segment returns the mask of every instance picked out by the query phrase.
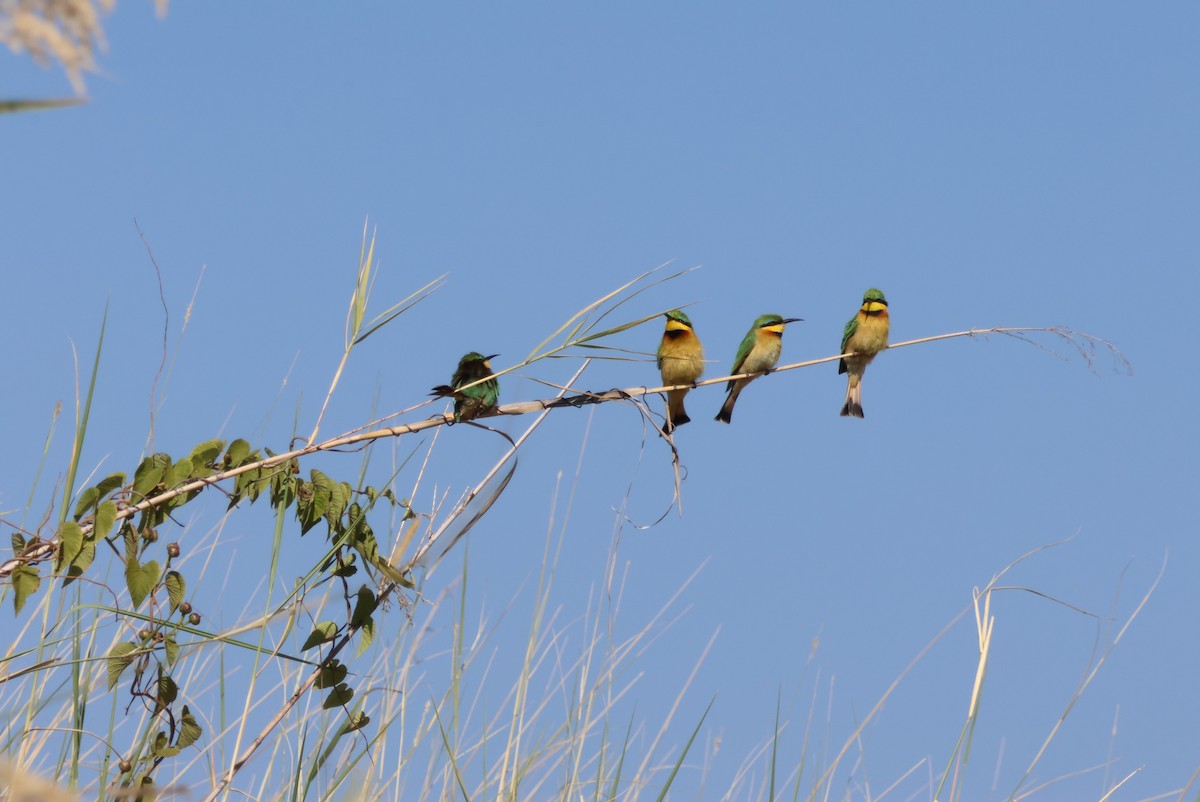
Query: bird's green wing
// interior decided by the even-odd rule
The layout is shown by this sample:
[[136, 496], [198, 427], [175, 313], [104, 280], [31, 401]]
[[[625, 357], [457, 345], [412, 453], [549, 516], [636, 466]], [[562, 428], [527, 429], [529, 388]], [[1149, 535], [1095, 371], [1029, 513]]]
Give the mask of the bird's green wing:
[[[730, 374], [736, 374], [740, 372], [743, 365], [750, 352], [755, 344], [757, 335], [757, 328], [752, 328], [742, 341], [736, 353], [732, 369], [730, 370]], [[728, 383], [731, 388], [734, 383], [732, 381]]]
[[858, 325], [858, 316], [857, 314], [849, 320], [845, 327], [841, 345], [841, 353], [846, 353], [848, 344], [850, 340], [856, 332]]

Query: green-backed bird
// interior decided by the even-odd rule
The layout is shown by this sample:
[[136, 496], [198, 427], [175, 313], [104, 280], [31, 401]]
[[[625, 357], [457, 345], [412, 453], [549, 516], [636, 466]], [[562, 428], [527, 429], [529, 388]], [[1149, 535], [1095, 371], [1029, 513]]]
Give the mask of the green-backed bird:
[[499, 391], [498, 379], [490, 377], [493, 372], [489, 360], [499, 355], [484, 356], [477, 352], [469, 352], [461, 358], [451, 380], [451, 385], [440, 385], [433, 388], [431, 395], [454, 398], [454, 417], [456, 422], [468, 421], [493, 411], [498, 403]]
[[883, 292], [872, 287], [864, 294], [861, 306], [855, 316], [846, 324], [841, 344], [841, 353], [846, 354], [853, 352], [853, 356], [846, 356], [839, 361], [839, 373], [849, 373], [845, 402], [840, 412], [840, 416], [864, 417], [861, 401], [861, 380], [867, 366], [877, 354], [888, 347], [889, 323], [888, 304]]
[[[781, 351], [782, 335], [787, 323], [801, 321], [801, 318], [786, 318], [773, 314], [766, 314], [757, 318], [738, 348], [730, 374], [753, 373], [768, 371], [778, 363]], [[727, 398], [714, 420], [730, 424], [734, 406], [743, 388], [757, 377], [729, 380], [727, 387]]]
[[[665, 313], [666, 321], [665, 328], [657, 354], [657, 363], [664, 386], [690, 384], [696, 382], [702, 374], [704, 367], [702, 346], [687, 315], [681, 310], [676, 309]], [[687, 423], [691, 420], [685, 411], [684, 400], [689, 388], [667, 391], [667, 411], [663, 431], [668, 434], [677, 426]]]

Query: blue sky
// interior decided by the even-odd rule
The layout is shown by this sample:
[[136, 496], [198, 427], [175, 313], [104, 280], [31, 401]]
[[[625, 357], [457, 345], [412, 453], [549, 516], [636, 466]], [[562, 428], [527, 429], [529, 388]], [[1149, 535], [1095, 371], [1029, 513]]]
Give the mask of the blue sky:
[[[784, 362], [832, 355], [864, 289], [878, 285], [891, 301], [893, 341], [986, 326], [1064, 326], [1112, 341], [1134, 366], [1129, 377], [1102, 354], [1092, 370], [1061, 343], [1040, 339], [1066, 359], [1003, 337], [937, 343], [885, 353], [866, 373], [863, 422], [838, 418], [845, 383], [831, 364], [769, 377], [746, 390], [730, 428], [711, 422], [722, 397], [714, 386], [688, 396], [693, 422], [676, 437], [687, 470], [682, 515], [621, 536], [619, 559], [629, 572], [621, 623], [634, 632], [704, 563], [679, 603], [688, 610], [643, 660], [637, 712], [655, 722], [716, 629], [720, 633], [685, 700], [677, 744], [715, 694], [704, 737], [723, 739], [708, 781], [718, 788], [770, 730], [778, 691], [802, 723], [819, 669], [820, 721], [838, 746], [912, 658], [1006, 564], [1035, 547], [1075, 537], [1017, 567], [1008, 581], [1124, 622], [1167, 561], [1162, 583], [1069, 718], [1034, 776], [1043, 781], [1114, 759], [1107, 783], [1143, 768], [1113, 799], [1143, 799], [1183, 787], [1197, 767], [1194, 621], [1200, 608], [1194, 499], [1198, 388], [1190, 346], [1200, 240], [1200, 12], [1194, 4], [1079, 3], [699, 6], [684, 3], [449, 7], [439, 4], [363, 4], [340, 16], [316, 5], [177, 3], [158, 21], [149, 5], [125, 1], [107, 21], [108, 48], [83, 108], [6, 117], [2, 337], [9, 344], [0, 509], [24, 508], [54, 403], [73, 399], [72, 342], [89, 364], [106, 302], [109, 328], [84, 464], [131, 469], [142, 454], [164, 318], [137, 220], [162, 270], [173, 366], [157, 418], [156, 447], [177, 454], [218, 433], [282, 451], [295, 428], [308, 432], [341, 352], [343, 321], [365, 218], [378, 232], [380, 307], [447, 273], [446, 286], [356, 350], [322, 430], [331, 435], [420, 400], [466, 350], [500, 352], [496, 367], [513, 365], [578, 308], [652, 267], [699, 268], [638, 298], [628, 317], [685, 304], [719, 377], [752, 319], [765, 311], [805, 318], [785, 333]], [[499, 610], [536, 579], [557, 471], [571, 477], [587, 440], [554, 597], [571, 616], [600, 582], [622, 496], [635, 523], [654, 521], [671, 502], [670, 454], [628, 408], [609, 406], [556, 412], [527, 447], [513, 485], [471, 536], [471, 609]], [[997, 638], [972, 758], [974, 799], [1005, 798], [1085, 674], [1098, 623], [1030, 593], [996, 595]], [[875, 794], [923, 757], [939, 773], [962, 726], [975, 665], [975, 627], [965, 618], [914, 671], [863, 736]], [[466, 427], [445, 432], [438, 485], [465, 489], [501, 447]], [[67, 95], [64, 76], [5, 54], [0, 97]], [[652, 363], [594, 364], [582, 383], [592, 389], [656, 383]], [[1099, 798], [1107, 788], [1102, 769], [1042, 791], [1041, 799]], [[613, 344], [652, 352], [662, 327], [656, 322], [623, 334]], [[543, 397], [546, 389], [525, 378], [504, 380], [505, 402]], [[578, 364], [538, 362], [525, 375], [559, 382]], [[267, 530], [238, 546], [253, 566], [270, 546]], [[319, 555], [319, 541], [290, 536], [300, 566]], [[70, 440], [62, 424], [46, 470], [64, 466]], [[527, 591], [506, 620], [519, 644]], [[358, 461], [316, 463], [354, 475]]]

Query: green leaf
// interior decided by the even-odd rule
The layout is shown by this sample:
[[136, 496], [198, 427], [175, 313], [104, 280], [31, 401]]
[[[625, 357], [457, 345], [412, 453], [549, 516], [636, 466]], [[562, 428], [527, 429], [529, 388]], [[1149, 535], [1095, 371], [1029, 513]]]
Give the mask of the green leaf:
[[143, 510], [138, 521], [137, 528], [143, 530], [160, 526], [164, 520], [168, 517], [168, 511], [159, 506]]
[[280, 506], [287, 507], [291, 506], [297, 495], [300, 478], [291, 468], [297, 463], [293, 460], [273, 470], [271, 485], [271, 500], [272, 506]]
[[173, 665], [177, 662], [179, 653], [179, 647], [176, 640], [173, 635], [166, 635], [164, 638], [164, 648], [168, 665]]
[[190, 458], [185, 457], [175, 463], [164, 477], [164, 484], [168, 489], [176, 486], [184, 482], [192, 476], [193, 468], [193, 464]]
[[323, 493], [328, 499], [337, 482], [319, 470], [314, 469], [310, 471], [310, 477], [309, 482], [317, 491]]
[[362, 585], [357, 592], [355, 606], [350, 621], [352, 627], [361, 626], [365, 621], [369, 620], [377, 605], [377, 601], [374, 593], [365, 585]]
[[138, 564], [135, 557], [126, 561], [125, 575], [132, 603], [135, 608], [141, 604], [153, 588], [159, 578], [160, 570], [158, 563], [152, 560], [142, 565]]
[[224, 446], [224, 441], [217, 439], [212, 439], [199, 444], [190, 453], [189, 458], [193, 466], [190, 478], [205, 478], [216, 472], [216, 462]]
[[[314, 480], [303, 484], [297, 496], [297, 503], [296, 514], [301, 527], [301, 536], [311, 530], [323, 517], [330, 499], [330, 493], [328, 485], [323, 485]], [[313, 474], [320, 474], [316, 470]]]
[[359, 646], [357, 652], [357, 656], [361, 656], [369, 647], [373, 641], [375, 636], [375, 623], [373, 618], [367, 618], [362, 624], [358, 631], [360, 638]]
[[171, 612], [174, 613], [183, 601], [186, 590], [186, 582], [183, 576], [179, 572], [171, 570], [166, 574], [165, 583], [169, 598]]
[[301, 651], [305, 651], [316, 646], [327, 642], [333, 639], [337, 631], [337, 626], [331, 621], [327, 621], [318, 624], [310, 634], [301, 649]]
[[135, 472], [132, 489], [135, 501], [139, 501], [149, 496], [162, 480], [164, 473], [170, 464], [170, 457], [166, 454], [159, 453], [147, 457], [142, 460]]
[[14, 555], [19, 554], [25, 549], [26, 542], [23, 536], [18, 532], [14, 531], [11, 535], [11, 542]]
[[156, 685], [156, 702], [160, 708], [166, 708], [178, 698], [178, 687], [174, 680], [168, 675], [164, 674], [158, 678]]
[[96, 502], [100, 496], [99, 491], [97, 487], [91, 487], [84, 490], [80, 495], [72, 517], [77, 521], [81, 519]]
[[347, 704], [354, 697], [354, 690], [344, 683], [339, 683], [330, 693], [322, 705], [323, 709], [329, 709]]
[[102, 537], [106, 537], [115, 524], [118, 511], [116, 503], [111, 500], [108, 500], [101, 503], [96, 512], [91, 538], [93, 539], [97, 536]]
[[348, 483], [340, 482], [334, 482], [330, 480], [328, 484], [329, 500], [325, 514], [330, 524], [340, 519], [353, 493], [352, 489]]
[[246, 461], [251, 452], [249, 443], [243, 439], [239, 438], [230, 443], [225, 455], [223, 462], [226, 469], [238, 467]]
[[136, 643], [129, 642], [115, 644], [107, 656], [107, 664], [108, 686], [110, 690], [117, 684], [122, 673], [134, 660], [133, 654], [139, 649]]
[[260, 467], [238, 475], [235, 480], [235, 488], [230, 503], [230, 509], [243, 497], [247, 498], [252, 502], [256, 500], [263, 491], [269, 486], [271, 479], [270, 475], [264, 475], [264, 470]]
[[345, 665], [338, 661], [334, 660], [329, 664], [322, 666], [314, 685], [318, 689], [332, 688], [343, 682], [348, 674], [348, 669]]
[[385, 498], [391, 501], [394, 506], [397, 503], [394, 495], [390, 488], [386, 488], [379, 490], [369, 485], [364, 491], [372, 505], [380, 498]]
[[331, 572], [333, 576], [344, 578], [348, 578], [357, 573], [358, 569], [354, 562], [356, 558], [353, 553], [348, 553], [343, 556], [339, 555], [337, 559], [337, 567]]
[[95, 559], [95, 539], [91, 537], [86, 537], [83, 543], [79, 553], [73, 560], [67, 571], [68, 576], [63, 583], [64, 586], [68, 585], [76, 578], [82, 575]]
[[116, 472], [106, 477], [96, 485], [100, 498], [105, 498], [113, 492], [126, 484], [126, 475], [122, 472]]
[[366, 563], [371, 564], [375, 564], [379, 558], [378, 551], [378, 543], [371, 529], [364, 521], [355, 533], [354, 546], [361, 555]]
[[360, 710], [351, 714], [342, 729], [342, 734], [346, 734], [360, 729], [366, 726], [370, 722], [371, 718]]
[[40, 575], [35, 567], [25, 564], [21, 564], [12, 571], [10, 577], [14, 590], [14, 603], [15, 613], [20, 613], [27, 598], [38, 590], [40, 585]]
[[181, 749], [188, 747], [197, 741], [201, 736], [203, 731], [194, 715], [190, 711], [188, 705], [183, 705], [180, 720], [180, 728], [177, 740], [176, 746]]
[[120, 529], [120, 533], [125, 545], [126, 559], [135, 559], [139, 543], [139, 537], [138, 533], [127, 519]]
[[398, 569], [393, 566], [381, 557], [377, 557], [374, 563], [375, 567], [381, 571], [388, 580], [407, 588], [412, 589], [416, 586]]
[[73, 521], [67, 521], [63, 525], [59, 533], [60, 546], [56, 564], [58, 569], [65, 565], [69, 565], [80, 552], [83, 542], [83, 533], [79, 524]]
[[180, 751], [179, 747], [169, 745], [169, 740], [165, 731], [160, 731], [156, 737], [152, 750], [153, 755], [160, 758], [171, 757], [178, 755]]
[[114, 491], [123, 486], [126, 480], [125, 473], [117, 472], [106, 477], [93, 487], [87, 489], [81, 493], [73, 516], [77, 521], [85, 515], [99, 500], [108, 496]]
[[313, 468], [310, 472], [310, 481], [315, 485], [328, 491], [338, 483], [322, 471]]

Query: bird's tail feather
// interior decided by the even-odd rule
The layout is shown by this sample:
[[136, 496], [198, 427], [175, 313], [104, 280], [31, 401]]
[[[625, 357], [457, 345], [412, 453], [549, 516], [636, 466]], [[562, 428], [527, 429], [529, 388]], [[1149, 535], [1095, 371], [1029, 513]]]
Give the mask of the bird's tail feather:
[[679, 390], [675, 391], [669, 391], [667, 397], [667, 418], [670, 426], [664, 424], [663, 431], [667, 432], [676, 427], [690, 422], [690, 418], [687, 414], [684, 405], [684, 397], [687, 391], [685, 390]]
[[731, 382], [733, 384], [721, 408], [715, 418], [716, 421], [728, 424], [731, 423], [733, 409], [737, 399], [741, 391], [741, 386]]
[[859, 378], [856, 374], [852, 374], [848, 383], [845, 401], [840, 413], [841, 416], [847, 416], [859, 418], [865, 418], [861, 402], [861, 386]]

